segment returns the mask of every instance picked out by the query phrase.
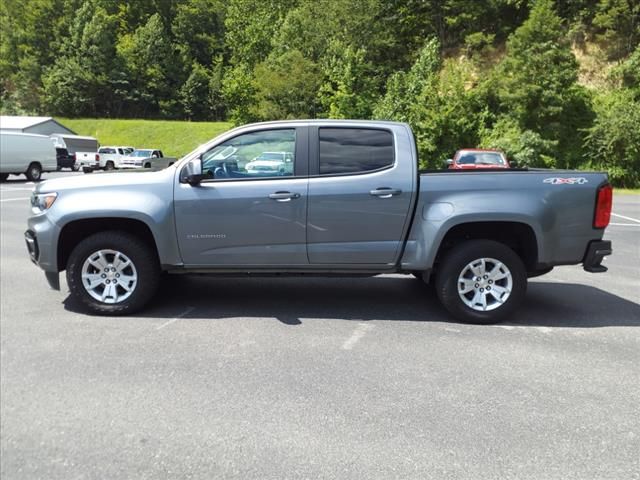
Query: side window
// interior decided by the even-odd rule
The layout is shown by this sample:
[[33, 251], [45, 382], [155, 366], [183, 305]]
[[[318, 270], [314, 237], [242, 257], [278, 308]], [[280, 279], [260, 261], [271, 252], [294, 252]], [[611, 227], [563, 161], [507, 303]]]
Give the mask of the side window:
[[203, 172], [216, 179], [233, 178], [252, 178], [290, 176], [294, 176], [295, 152], [295, 129], [282, 129], [247, 133], [235, 137], [215, 147], [203, 154]]
[[374, 129], [340, 128], [319, 128], [319, 174], [324, 175], [336, 175], [369, 172], [392, 166], [394, 162], [393, 136], [390, 131]]

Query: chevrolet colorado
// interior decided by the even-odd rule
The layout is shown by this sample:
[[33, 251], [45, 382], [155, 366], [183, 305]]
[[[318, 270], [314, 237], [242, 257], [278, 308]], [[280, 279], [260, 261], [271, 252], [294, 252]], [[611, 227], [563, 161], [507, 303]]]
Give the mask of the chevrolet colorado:
[[[32, 196], [32, 211], [25, 237], [31, 260], [42, 268], [51, 287], [60, 290], [59, 273], [65, 270], [69, 292], [95, 314], [122, 315], [141, 309], [153, 297], [163, 272], [209, 274], [374, 275], [388, 273], [413, 274], [435, 286], [440, 301], [453, 316], [466, 322], [491, 323], [512, 314], [525, 295], [528, 277], [544, 274], [557, 265], [582, 264], [587, 272], [605, 272], [601, 259], [611, 253], [611, 242], [601, 240], [610, 217], [612, 193], [606, 174], [556, 170], [449, 170], [420, 172], [413, 134], [408, 125], [396, 122], [315, 120], [274, 122], [248, 125], [226, 132], [161, 171], [53, 179], [37, 184]], [[283, 152], [292, 159], [292, 169], [264, 171], [245, 167], [264, 152]]]

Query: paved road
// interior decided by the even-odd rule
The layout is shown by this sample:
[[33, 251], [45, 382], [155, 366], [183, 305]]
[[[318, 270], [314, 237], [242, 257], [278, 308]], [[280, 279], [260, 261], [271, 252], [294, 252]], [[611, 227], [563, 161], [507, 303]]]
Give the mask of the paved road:
[[30, 186], [18, 181], [1, 185], [1, 373], [2, 479], [139, 478], [297, 478], [640, 479], [640, 196], [615, 196], [613, 223], [605, 235], [614, 241], [615, 254], [606, 260], [608, 274], [591, 275], [576, 267], [565, 267], [531, 281], [525, 306], [507, 323], [495, 326], [473, 326], [450, 322], [427, 288], [407, 276], [384, 276], [367, 279], [227, 279], [191, 278], [165, 285], [151, 310], [132, 318], [87, 317], [64, 294], [48, 290], [41, 272], [28, 262], [22, 239]]

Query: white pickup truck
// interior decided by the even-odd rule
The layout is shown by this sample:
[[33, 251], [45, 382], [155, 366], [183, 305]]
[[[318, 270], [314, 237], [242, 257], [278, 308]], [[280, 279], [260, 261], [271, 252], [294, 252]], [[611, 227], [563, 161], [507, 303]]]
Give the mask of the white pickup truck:
[[120, 168], [128, 169], [150, 168], [156, 170], [165, 168], [175, 163], [177, 159], [173, 157], [164, 157], [162, 150], [152, 149], [136, 149], [128, 155], [123, 158], [120, 163]]
[[100, 167], [106, 170], [120, 169], [122, 160], [129, 155], [135, 150], [134, 147], [128, 146], [104, 146], [99, 148], [98, 153], [100, 157], [99, 159]]

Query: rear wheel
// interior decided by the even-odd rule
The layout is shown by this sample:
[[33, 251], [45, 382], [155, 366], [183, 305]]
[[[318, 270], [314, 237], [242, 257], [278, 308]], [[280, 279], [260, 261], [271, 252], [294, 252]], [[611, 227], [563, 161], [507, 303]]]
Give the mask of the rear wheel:
[[42, 169], [40, 164], [35, 162], [34, 162], [29, 165], [29, 166], [26, 172], [25, 173], [26, 176], [29, 181], [38, 181], [41, 179]]
[[108, 161], [105, 166], [105, 170], [110, 171], [115, 169], [115, 165], [114, 165], [113, 161]]
[[159, 285], [160, 268], [154, 251], [138, 238], [125, 232], [107, 231], [91, 235], [79, 243], [71, 253], [67, 266], [67, 281], [72, 296], [78, 300], [93, 313], [104, 315], [123, 315], [133, 313], [141, 309], [151, 300]]
[[523, 299], [526, 292], [527, 282], [526, 270], [520, 257], [506, 245], [490, 240], [472, 240], [461, 244], [450, 251], [442, 260], [436, 279], [436, 288], [438, 296], [443, 305], [454, 317], [465, 322], [480, 324], [494, 323], [513, 313]]

